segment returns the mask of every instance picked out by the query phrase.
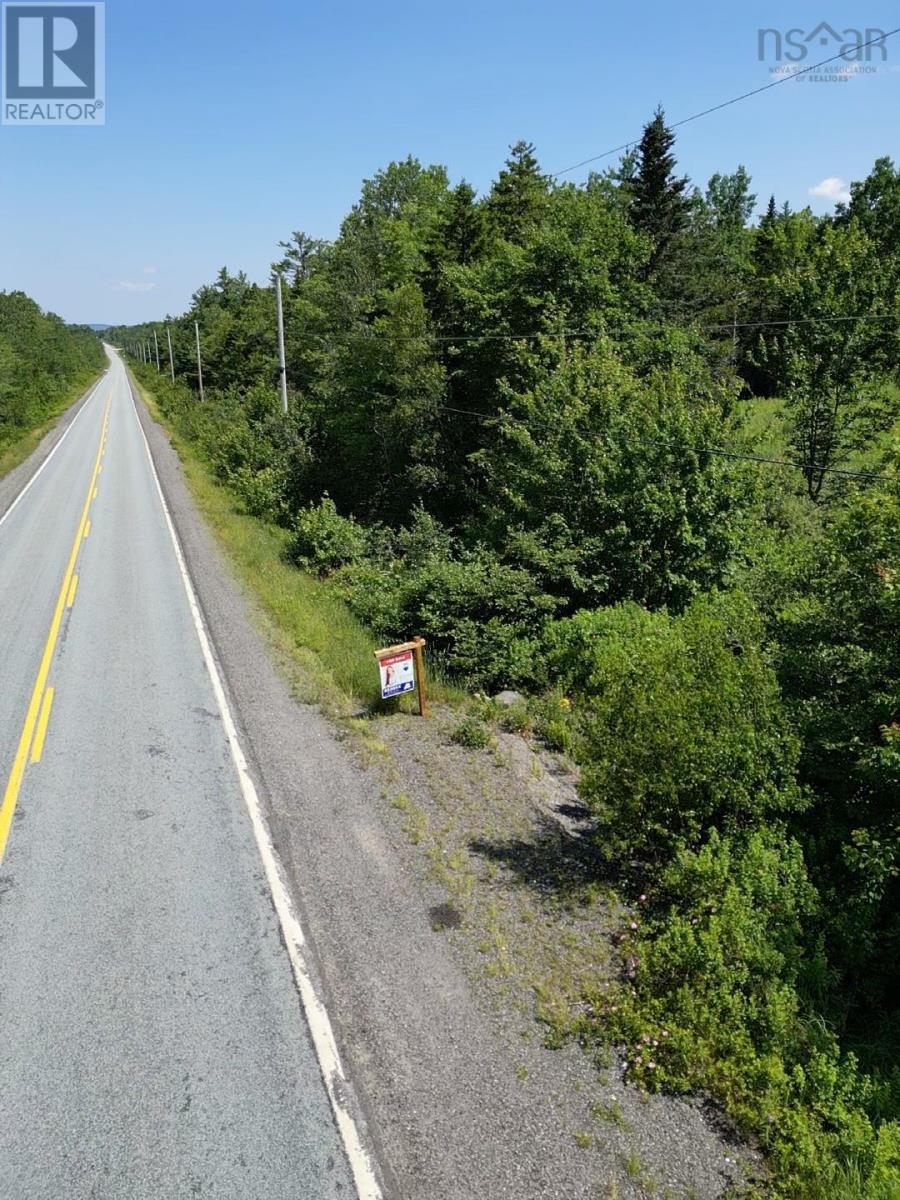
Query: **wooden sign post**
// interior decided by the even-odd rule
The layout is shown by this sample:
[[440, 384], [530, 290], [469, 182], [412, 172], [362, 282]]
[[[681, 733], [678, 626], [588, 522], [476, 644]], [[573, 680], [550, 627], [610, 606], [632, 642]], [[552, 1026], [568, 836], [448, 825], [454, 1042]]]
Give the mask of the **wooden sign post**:
[[428, 709], [424, 655], [425, 639], [417, 638], [413, 641], [374, 652], [379, 663], [381, 678], [382, 699], [388, 699], [400, 696], [418, 690], [419, 712], [424, 719], [428, 716]]

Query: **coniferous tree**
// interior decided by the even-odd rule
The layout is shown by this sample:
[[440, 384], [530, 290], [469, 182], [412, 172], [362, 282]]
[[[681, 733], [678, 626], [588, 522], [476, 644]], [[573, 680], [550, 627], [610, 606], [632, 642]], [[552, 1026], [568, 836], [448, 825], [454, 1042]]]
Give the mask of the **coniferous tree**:
[[650, 262], [651, 272], [655, 273], [666, 259], [673, 242], [686, 225], [690, 203], [685, 194], [688, 180], [675, 174], [676, 159], [672, 153], [675, 137], [666, 124], [663, 110], [658, 108], [653, 118], [646, 126], [639, 146], [637, 169], [631, 183], [632, 197], [629, 215], [633, 226], [650, 237], [654, 247]]
[[513, 146], [505, 166], [492, 188], [488, 202], [489, 213], [499, 235], [509, 241], [521, 244], [526, 240], [528, 231], [538, 223], [546, 208], [550, 185], [549, 178], [542, 173], [532, 144], [520, 140]]

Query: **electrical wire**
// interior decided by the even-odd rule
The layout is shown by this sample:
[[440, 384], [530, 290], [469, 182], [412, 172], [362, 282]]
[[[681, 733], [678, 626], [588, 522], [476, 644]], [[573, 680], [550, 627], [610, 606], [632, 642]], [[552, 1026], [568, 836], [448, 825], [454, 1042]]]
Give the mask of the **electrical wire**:
[[[847, 61], [846, 56], [847, 51], [843, 51], [810, 66], [790, 73], [774, 81], [712, 106], [669, 125], [669, 129], [676, 129], [798, 78], [840, 59]], [[640, 141], [640, 137], [586, 159], [551, 174], [550, 178], [558, 178], [582, 167], [609, 157], [617, 153], [629, 150]], [[855, 52], [874, 45], [882, 44], [889, 38], [900, 32], [900, 26], [869, 41], [851, 47]]]
[[[700, 332], [730, 332], [740, 330], [837, 323], [900, 322], [900, 314], [861, 314], [849, 316], [824, 316], [789, 318], [740, 322], [726, 321], [708, 324], [690, 324], [680, 327], [676, 322], [645, 324], [619, 330], [555, 330], [547, 329], [525, 333], [495, 333], [444, 335], [433, 335], [426, 332], [418, 334], [395, 334], [370, 331], [370, 326], [356, 334], [351, 332], [345, 336], [349, 339], [354, 337], [371, 343], [386, 342], [426, 341], [433, 344], [459, 344], [489, 341], [519, 342], [543, 339], [554, 340], [572, 340], [599, 339], [605, 337], [617, 338], [686, 328]], [[311, 339], [323, 342], [328, 346], [341, 345], [333, 335], [302, 332], [297, 335], [300, 339]]]
[[[738, 452], [719, 447], [701, 446], [689, 446], [673, 447], [665, 443], [649, 439], [631, 438], [631, 442], [670, 451], [678, 450], [699, 454], [705, 454], [758, 464], [778, 466], [810, 473], [897, 483], [900, 476], [845, 468], [828, 467]], [[475, 417], [487, 422], [502, 423], [512, 421], [530, 432], [534, 432], [526, 423], [509, 414], [491, 415], [440, 404], [440, 410]]]

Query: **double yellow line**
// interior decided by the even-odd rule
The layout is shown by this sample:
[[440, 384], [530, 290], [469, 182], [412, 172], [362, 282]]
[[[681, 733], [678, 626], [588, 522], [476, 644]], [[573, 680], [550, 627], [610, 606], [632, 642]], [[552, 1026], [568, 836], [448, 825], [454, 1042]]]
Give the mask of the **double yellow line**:
[[65, 611], [74, 601], [78, 578], [75, 569], [82, 544], [90, 530], [90, 511], [97, 494], [97, 483], [106, 449], [112, 393], [109, 394], [106, 405], [100, 442], [86, 498], [66, 569], [12, 768], [0, 808], [0, 863], [4, 857], [13, 818], [30, 754], [32, 763], [38, 763], [42, 756], [55, 690], [46, 686]]

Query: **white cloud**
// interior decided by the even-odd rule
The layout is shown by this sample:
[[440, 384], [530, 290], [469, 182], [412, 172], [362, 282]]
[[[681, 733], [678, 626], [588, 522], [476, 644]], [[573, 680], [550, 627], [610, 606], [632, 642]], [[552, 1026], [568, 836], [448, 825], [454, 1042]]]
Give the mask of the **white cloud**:
[[824, 198], [836, 202], [849, 202], [851, 198], [847, 185], [841, 177], [828, 177], [809, 189], [809, 195]]
[[148, 275], [156, 275], [159, 269], [154, 266], [148, 266], [143, 268], [143, 274]]
[[122, 281], [116, 285], [116, 290], [135, 293], [148, 292], [156, 288], [156, 283], [151, 281]]

